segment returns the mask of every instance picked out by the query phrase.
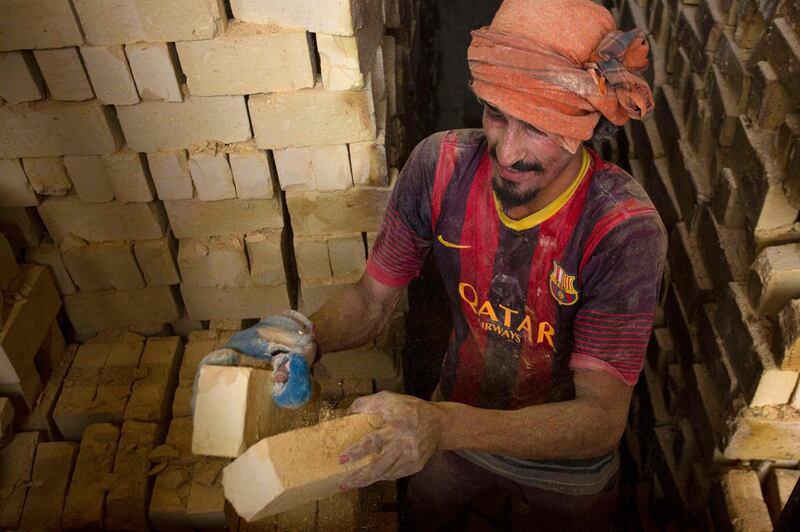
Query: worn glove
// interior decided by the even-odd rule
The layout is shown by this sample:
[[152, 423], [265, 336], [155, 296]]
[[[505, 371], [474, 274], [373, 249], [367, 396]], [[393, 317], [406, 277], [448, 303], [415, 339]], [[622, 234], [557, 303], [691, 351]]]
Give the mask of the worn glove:
[[300, 408], [310, 400], [312, 389], [312, 382], [310, 368], [316, 355], [316, 344], [314, 338], [312, 323], [299, 312], [289, 310], [280, 315], [272, 316], [262, 320], [252, 327], [234, 334], [222, 348], [206, 355], [200, 363], [200, 367], [205, 365], [246, 366], [256, 366], [271, 362], [273, 370], [273, 381], [272, 394], [274, 402], [279, 406], [285, 408]]

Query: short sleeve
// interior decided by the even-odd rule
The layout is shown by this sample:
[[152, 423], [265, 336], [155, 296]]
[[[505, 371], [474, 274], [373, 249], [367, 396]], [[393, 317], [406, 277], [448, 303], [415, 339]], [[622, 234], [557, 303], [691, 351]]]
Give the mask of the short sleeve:
[[665, 230], [656, 214], [648, 214], [627, 219], [609, 231], [591, 253], [581, 272], [583, 305], [579, 310], [574, 321], [574, 341], [569, 368], [605, 371], [619, 378], [629, 385], [634, 385], [643, 366], [645, 354], [652, 328], [665, 260], [667, 241]]
[[433, 183], [443, 133], [438, 133], [425, 139], [416, 146], [398, 177], [384, 216], [378, 236], [369, 255], [367, 263], [367, 272], [380, 283], [391, 286], [404, 286], [417, 276], [431, 247], [432, 241], [431, 218], [431, 203]]

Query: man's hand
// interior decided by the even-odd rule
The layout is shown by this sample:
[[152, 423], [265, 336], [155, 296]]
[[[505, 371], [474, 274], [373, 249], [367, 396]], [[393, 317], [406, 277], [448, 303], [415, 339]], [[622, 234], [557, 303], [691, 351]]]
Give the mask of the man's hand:
[[200, 366], [207, 365], [247, 366], [263, 367], [267, 363], [272, 363], [273, 375], [273, 388], [272, 393], [275, 403], [284, 408], [297, 408], [307, 403], [312, 392], [310, 369], [316, 355], [316, 346], [312, 323], [300, 313], [289, 310], [280, 315], [272, 316], [260, 321], [254, 326], [233, 335], [222, 349], [212, 352], [201, 361]]
[[344, 490], [366, 486], [380, 480], [392, 480], [413, 474], [421, 470], [438, 447], [444, 425], [445, 411], [435, 404], [412, 397], [384, 391], [371, 396], [362, 397], [356, 400], [349, 409], [350, 413], [380, 414], [384, 421], [382, 426], [345, 451], [340, 457], [340, 462], [345, 463], [358, 460], [374, 452], [378, 452], [379, 456], [374, 462], [358, 470], [342, 481], [340, 488]]

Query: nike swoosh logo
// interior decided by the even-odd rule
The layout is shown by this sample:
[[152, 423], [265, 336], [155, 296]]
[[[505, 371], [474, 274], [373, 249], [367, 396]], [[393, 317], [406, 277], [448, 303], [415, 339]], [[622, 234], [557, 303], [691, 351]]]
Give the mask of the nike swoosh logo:
[[443, 245], [450, 248], [457, 249], [468, 249], [472, 247], [468, 245], [462, 245], [451, 243], [443, 239], [442, 234], [438, 235], [438, 241]]

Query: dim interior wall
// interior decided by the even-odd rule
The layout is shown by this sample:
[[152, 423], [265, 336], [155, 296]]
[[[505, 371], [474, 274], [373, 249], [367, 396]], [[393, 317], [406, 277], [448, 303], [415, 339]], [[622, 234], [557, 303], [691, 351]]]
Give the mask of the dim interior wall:
[[[134, 0], [109, 6], [90, 0], [44, 2], [10, 2], [0, 30], [0, 227], [16, 250], [53, 268], [69, 319], [79, 340], [112, 328], [156, 335], [172, 324], [186, 331], [207, 320], [259, 318], [291, 307], [312, 313], [326, 296], [356, 280], [366, 263], [366, 233], [377, 231], [396, 171], [413, 135], [406, 130], [413, 84], [412, 49], [419, 41], [419, 3], [411, 0], [348, 0], [312, 3], [303, 11], [286, 2], [184, 0], [168, 3]], [[325, 243], [323, 254], [296, 253], [295, 236]]]

